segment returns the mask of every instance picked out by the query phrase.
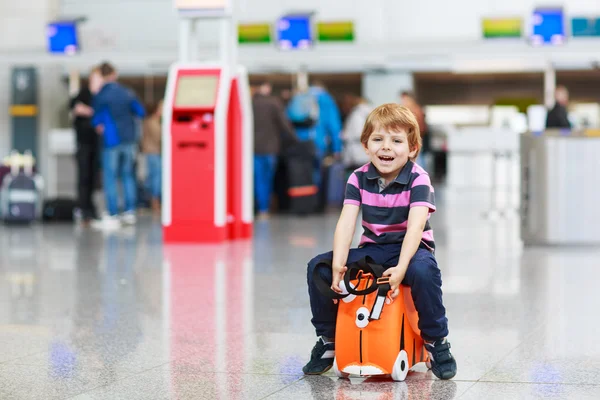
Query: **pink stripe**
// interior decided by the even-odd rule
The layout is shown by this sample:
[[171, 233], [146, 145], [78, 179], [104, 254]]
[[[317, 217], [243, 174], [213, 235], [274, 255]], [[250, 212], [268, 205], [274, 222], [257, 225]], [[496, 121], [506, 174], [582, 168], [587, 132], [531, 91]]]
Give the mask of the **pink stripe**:
[[344, 201], [344, 205], [348, 204], [351, 205], [359, 206], [360, 208], [360, 202], [355, 200], [347, 199], [345, 200]]
[[423, 231], [422, 239], [425, 240], [433, 242], [434, 240], [433, 234], [433, 230]]
[[408, 221], [406, 221], [400, 224], [385, 225], [377, 224], [373, 224], [367, 223], [363, 221], [362, 225], [378, 236], [384, 233], [399, 232], [406, 231], [407, 227]]
[[408, 206], [410, 202], [410, 191], [404, 191], [398, 194], [387, 194], [384, 196], [381, 194], [375, 193], [371, 193], [363, 189], [364, 190], [360, 190], [361, 194], [362, 203], [366, 205], [372, 206], [383, 207], [393, 207]]
[[359, 184], [358, 179], [355, 173], [352, 173], [348, 180], [348, 184], [355, 186], [358, 190], [359, 187]]
[[354, 171], [355, 172], [368, 172], [369, 167], [370, 163], [370, 162], [366, 164], [359, 168]]
[[414, 163], [411, 173], [420, 173], [418, 174], [425, 173], [425, 174], [427, 173], [422, 166], [418, 165], [419, 164]]
[[429, 203], [425, 202], [413, 202], [415, 203], [411, 203], [410, 206], [411, 208], [417, 206], [424, 206], [429, 208], [430, 210], [435, 211], [436, 209], [437, 208], [433, 205]]
[[413, 182], [411, 188], [422, 185], [429, 186], [431, 189], [431, 184], [429, 176], [426, 174], [420, 174]]
[[363, 235], [362, 234], [361, 239], [359, 245], [359, 246], [366, 243], [376, 243], [375, 241]]

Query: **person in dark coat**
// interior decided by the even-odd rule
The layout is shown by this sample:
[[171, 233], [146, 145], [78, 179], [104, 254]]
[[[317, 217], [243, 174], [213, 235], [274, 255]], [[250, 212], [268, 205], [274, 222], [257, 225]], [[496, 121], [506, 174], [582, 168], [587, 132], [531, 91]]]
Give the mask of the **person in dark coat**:
[[272, 89], [270, 83], [264, 82], [258, 88], [253, 96], [254, 134], [254, 193], [260, 219], [267, 219], [268, 215], [275, 171], [276, 169], [277, 157], [280, 151], [282, 137], [295, 140], [295, 134], [291, 125], [287, 118], [281, 100], [271, 95]]
[[98, 169], [99, 151], [98, 135], [92, 125], [91, 122], [93, 114], [92, 103], [92, 93], [89, 87], [84, 86], [75, 97], [70, 100], [70, 106], [74, 119], [73, 124], [76, 135], [77, 151], [76, 149], [78, 206], [81, 212], [82, 220], [85, 225], [97, 217], [96, 207], [93, 202], [93, 195], [96, 183]]
[[558, 86], [555, 92], [555, 96], [556, 102], [553, 108], [548, 112], [546, 122], [546, 128], [571, 128], [571, 124], [568, 118], [567, 105], [568, 107], [569, 95], [568, 90], [563, 86]]

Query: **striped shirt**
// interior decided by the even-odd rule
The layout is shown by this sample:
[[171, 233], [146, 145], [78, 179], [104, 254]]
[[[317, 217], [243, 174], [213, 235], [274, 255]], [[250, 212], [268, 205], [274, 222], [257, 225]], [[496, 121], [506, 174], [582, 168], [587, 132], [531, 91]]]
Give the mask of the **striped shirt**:
[[[350, 204], [362, 207], [363, 220], [362, 224], [364, 231], [360, 242], [361, 246], [367, 243], [387, 244], [392, 243], [402, 243], [407, 230], [409, 209], [415, 206], [425, 206], [429, 208], [429, 216], [436, 210], [434, 191], [428, 174], [423, 168], [412, 162], [408, 161], [394, 181], [385, 187], [381, 187], [380, 176], [376, 168], [369, 163], [354, 171], [347, 182], [344, 204]], [[422, 236], [422, 243], [432, 251], [435, 247], [433, 233], [428, 217]]]

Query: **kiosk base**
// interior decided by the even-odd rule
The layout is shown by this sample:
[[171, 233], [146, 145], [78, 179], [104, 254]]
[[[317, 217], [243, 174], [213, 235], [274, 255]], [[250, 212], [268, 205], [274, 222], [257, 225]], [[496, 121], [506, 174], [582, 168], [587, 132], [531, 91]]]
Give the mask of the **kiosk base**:
[[165, 226], [163, 229], [163, 241], [166, 243], [217, 243], [225, 241], [227, 238], [227, 226], [217, 227], [211, 222], [193, 222], [195, 223], [185, 224], [178, 223], [177, 226]]
[[252, 238], [253, 234], [253, 223], [230, 223], [227, 228], [228, 230], [228, 234], [227, 238], [230, 240], [241, 239], [245, 239]]

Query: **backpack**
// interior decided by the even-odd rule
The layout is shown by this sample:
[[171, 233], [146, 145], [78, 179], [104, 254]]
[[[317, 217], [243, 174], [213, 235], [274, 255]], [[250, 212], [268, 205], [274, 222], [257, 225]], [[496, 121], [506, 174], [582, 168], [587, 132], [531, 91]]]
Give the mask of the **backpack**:
[[319, 108], [317, 100], [310, 92], [302, 92], [304, 93], [299, 93], [293, 96], [288, 107], [288, 117], [295, 128], [310, 128], [314, 126], [319, 119]]

